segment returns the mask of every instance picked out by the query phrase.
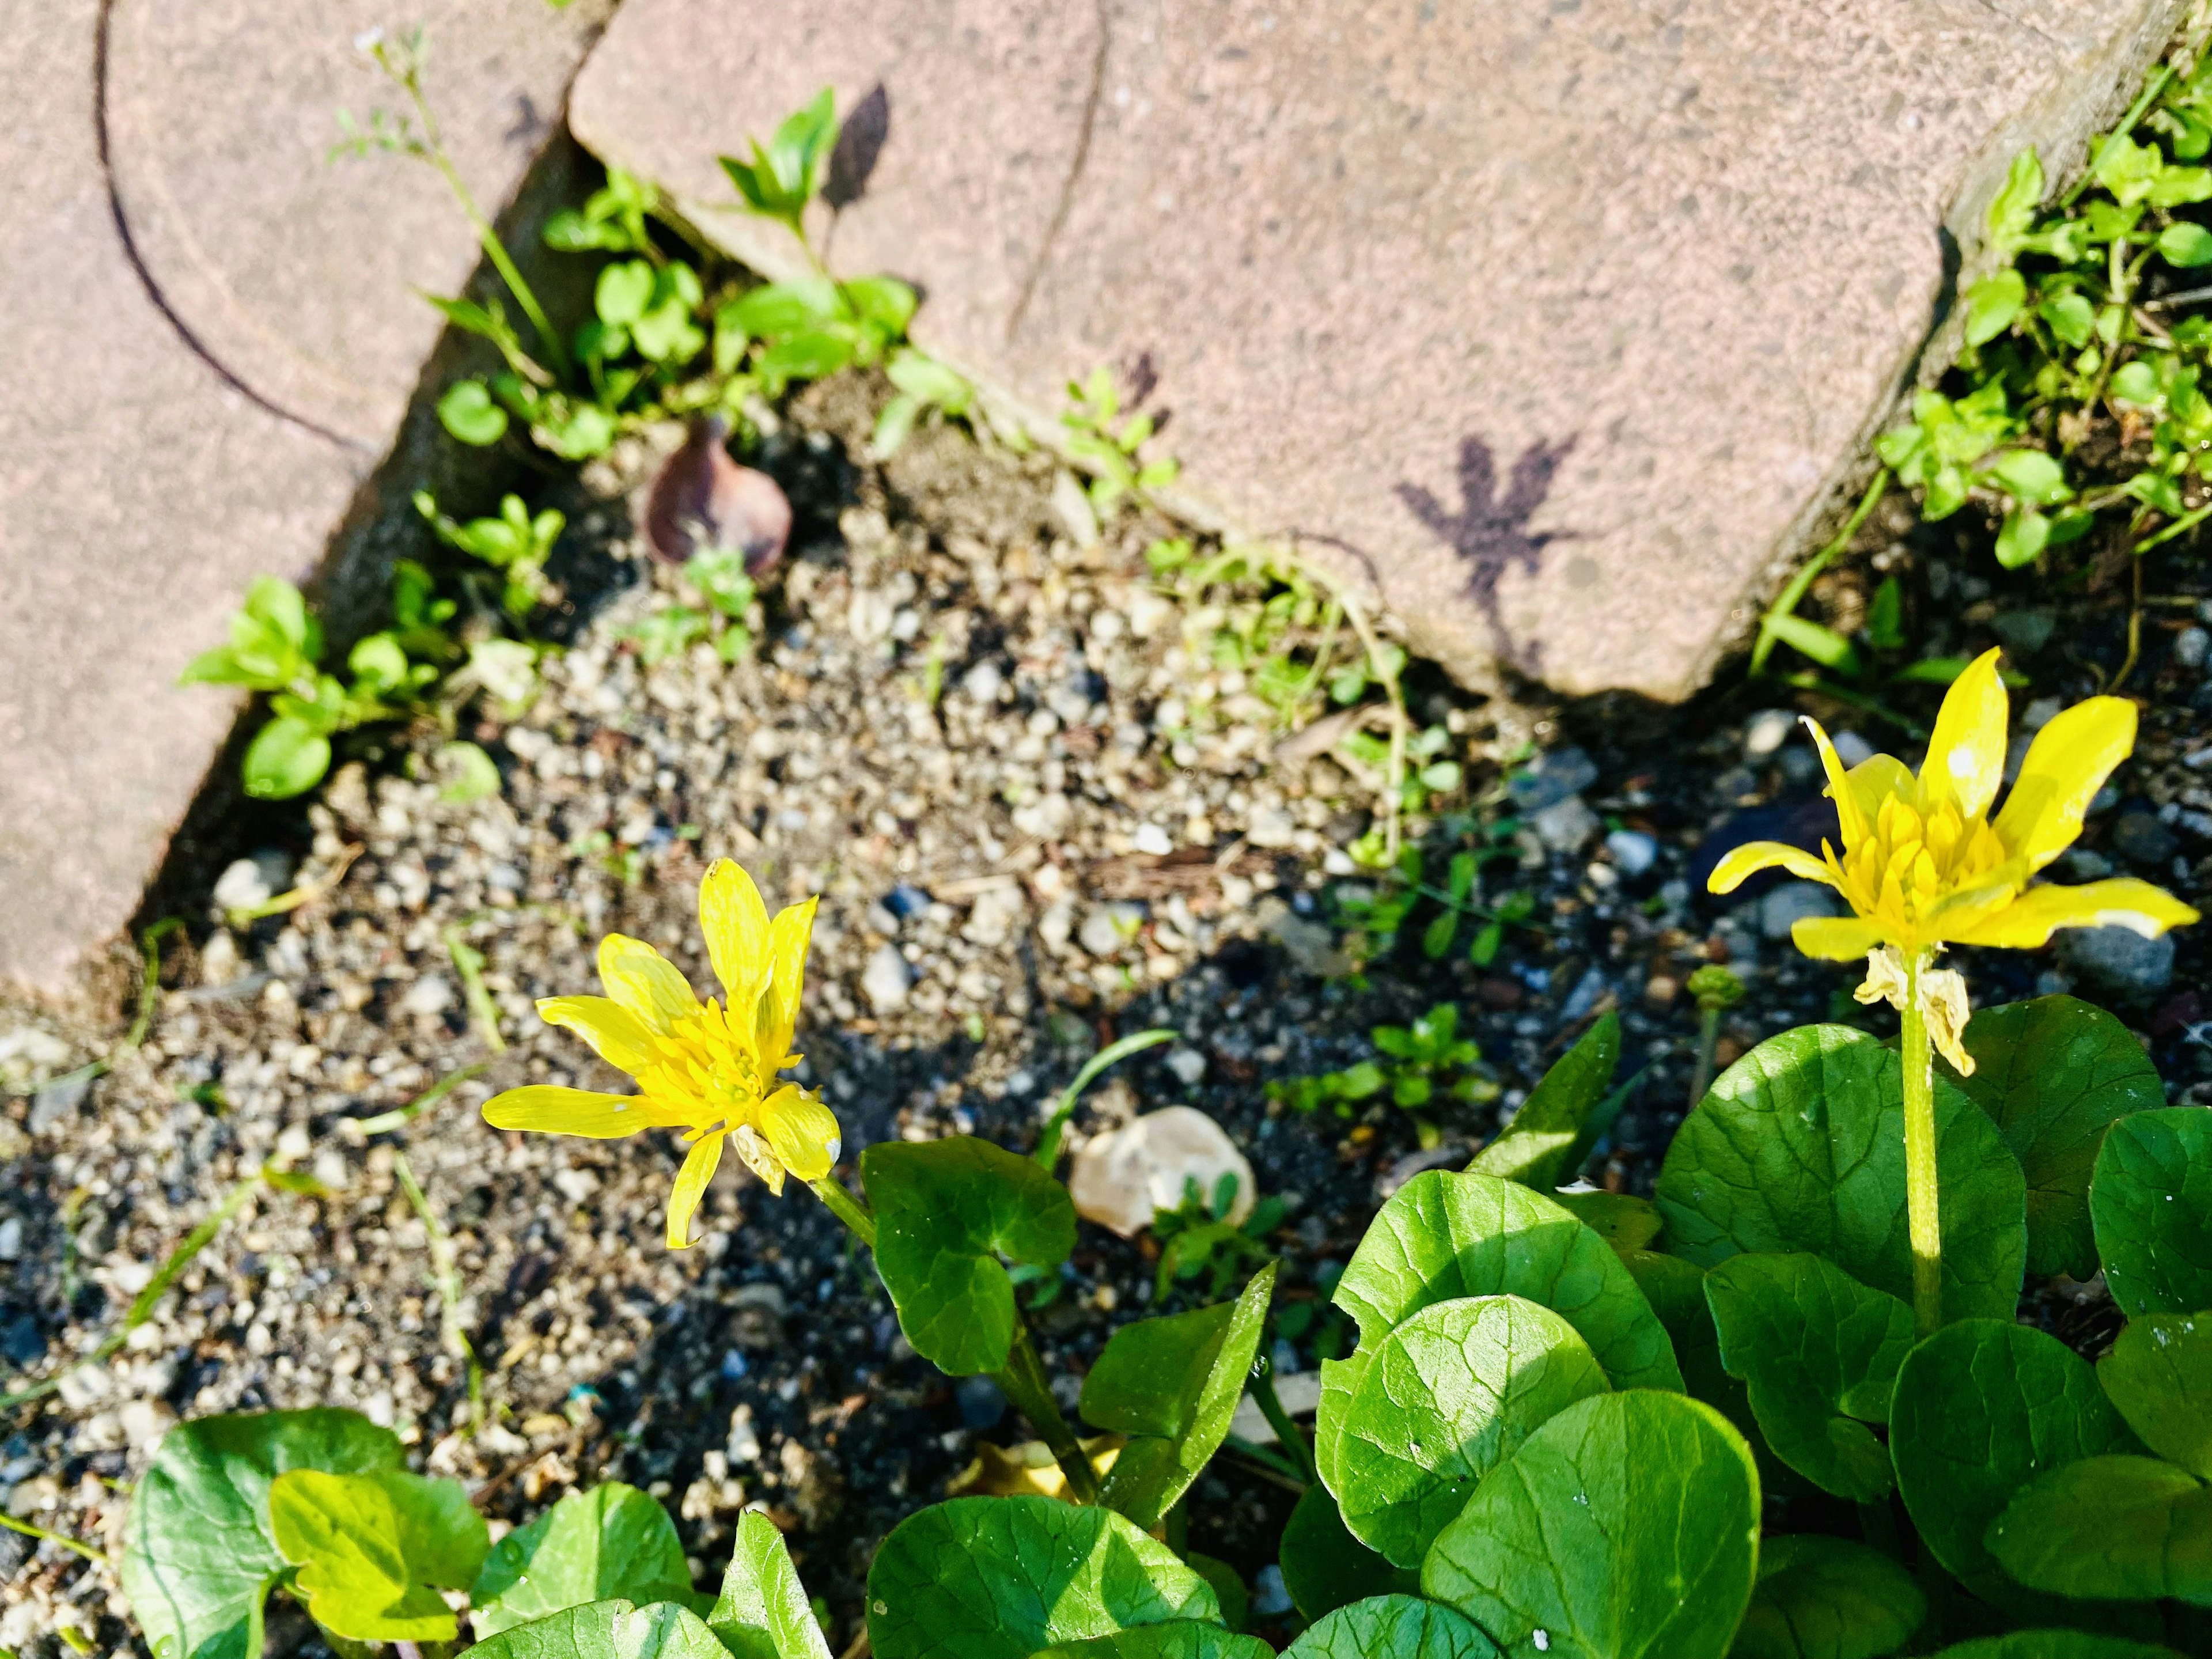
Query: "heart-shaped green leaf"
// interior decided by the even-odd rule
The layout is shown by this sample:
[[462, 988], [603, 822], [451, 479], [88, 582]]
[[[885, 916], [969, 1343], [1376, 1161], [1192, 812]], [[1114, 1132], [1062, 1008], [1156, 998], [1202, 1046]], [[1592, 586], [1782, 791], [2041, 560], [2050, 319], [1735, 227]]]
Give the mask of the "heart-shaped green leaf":
[[1036, 1659], [1273, 1659], [1273, 1650], [1260, 1638], [1234, 1633], [1219, 1625], [1190, 1620], [1176, 1620], [1129, 1629], [1081, 1641], [1063, 1643], [1042, 1650]]
[[[1763, 1042], [1725, 1072], [1676, 1133], [1655, 1188], [1672, 1252], [1707, 1267], [1740, 1252], [1808, 1252], [1830, 1259], [1862, 1283], [1905, 1299], [1912, 1294], [1905, 1171], [1901, 1066], [1898, 1055], [1865, 1033], [1839, 1025], [1802, 1026]], [[2012, 1318], [2022, 1282], [2026, 1252], [2025, 1184], [2019, 1164], [1988, 1115], [1939, 1078], [1935, 1091], [1945, 1316]]]
[[1483, 1481], [1462, 1513], [1436, 1540], [1421, 1571], [1423, 1592], [1463, 1612], [1516, 1656], [1544, 1653], [1554, 1659], [1615, 1659], [1621, 1655], [1666, 1656], [1668, 1659], [1723, 1659], [1753, 1589], [1759, 1527], [1760, 1492], [1749, 1447], [1716, 1410], [1678, 1394], [1639, 1390], [1589, 1397], [1553, 1417]]
[[2212, 1488], [2185, 1470], [2153, 1457], [2116, 1455], [2089, 1457], [2047, 1472], [2019, 1492], [1986, 1532], [1985, 1545], [2005, 1570], [2021, 1583], [2047, 1593], [2085, 1598], [2153, 1601], [2170, 1596], [2202, 1607], [2212, 1607]]
[[2096, 1368], [2099, 1382], [2128, 1425], [2152, 1451], [2205, 1479], [2212, 1480], [2212, 1314], [2148, 1314], [2130, 1321]]
[[868, 1575], [868, 1628], [876, 1659], [1024, 1659], [1047, 1647], [1176, 1620], [1218, 1622], [1218, 1604], [1210, 1587], [1164, 1546], [1113, 1511], [1037, 1497], [957, 1498], [922, 1510], [897, 1526], [879, 1547]]
[[733, 1553], [719, 1595], [707, 1618], [712, 1629], [736, 1659], [830, 1659], [830, 1650], [780, 1530], [763, 1512], [747, 1511], [741, 1519]]
[[1313, 1623], [1285, 1650], [1284, 1659], [1498, 1659], [1501, 1651], [1484, 1632], [1463, 1616], [1439, 1604], [1407, 1595], [1385, 1595], [1345, 1605]]
[[2071, 996], [2052, 996], [1976, 1011], [1964, 1038], [1976, 1070], [1963, 1079], [1939, 1061], [1939, 1071], [1995, 1121], [2026, 1173], [2029, 1272], [2088, 1279], [2098, 1263], [2087, 1200], [2092, 1170], [2109, 1124], [2131, 1113], [2163, 1106], [2164, 1094], [2156, 1070], [2131, 1032], [2111, 1013]]
[[1880, 1659], [1899, 1651], [1925, 1617], [1926, 1599], [1909, 1571], [1893, 1558], [1862, 1544], [1829, 1536], [1808, 1534], [1770, 1538], [1761, 1547], [1757, 1588], [1729, 1651], [1729, 1659]]
[[272, 1533], [283, 1559], [296, 1568], [291, 1584], [317, 1623], [333, 1635], [366, 1643], [450, 1641], [458, 1634], [457, 1620], [438, 1591], [465, 1589], [475, 1581], [489, 1550], [487, 1528], [458, 1480], [427, 1479], [403, 1470], [378, 1469], [349, 1474], [295, 1469], [277, 1475], [268, 1490]]
[[268, 1493], [273, 1478], [297, 1468], [350, 1472], [403, 1468], [404, 1453], [395, 1436], [349, 1410], [318, 1409], [210, 1417], [181, 1425], [167, 1434], [132, 1493], [119, 1575], [135, 1616], [157, 1659], [244, 1659], [262, 1650], [262, 1607], [268, 1588], [287, 1568], [270, 1532]]
[[640, 1604], [685, 1599], [692, 1589], [682, 1541], [663, 1505], [646, 1493], [620, 1482], [609, 1482], [586, 1491], [570, 1490], [552, 1509], [503, 1537], [491, 1551], [471, 1591], [471, 1623], [479, 1639], [520, 1624], [592, 1602], [620, 1599]]
[[1514, 1116], [1508, 1129], [1478, 1153], [1468, 1169], [1547, 1189], [1575, 1173], [1571, 1154], [1581, 1140], [1586, 1125], [1603, 1098], [1618, 1060], [1620, 1026], [1616, 1014], [1605, 1014], [1549, 1069]]
[[1863, 1286], [1823, 1258], [1798, 1254], [1735, 1255], [1708, 1271], [1705, 1285], [1726, 1370], [1746, 1382], [1752, 1411], [1775, 1455], [1826, 1492], [1859, 1503], [1886, 1498], [1893, 1484], [1888, 1452], [1864, 1425], [1887, 1422], [1896, 1371], [1915, 1341], [1912, 1310], [1905, 1302]]
[[1055, 1267], [1073, 1249], [1076, 1216], [1066, 1188], [1028, 1160], [972, 1136], [928, 1142], [885, 1142], [866, 1148], [861, 1158], [861, 1177], [878, 1218], [875, 1261], [910, 1345], [946, 1372], [955, 1376], [1001, 1370], [1007, 1362], [1015, 1319], [1014, 1288], [999, 1255], [1036, 1267]]
[[257, 799], [290, 799], [313, 787], [326, 774], [331, 757], [330, 739], [300, 718], [281, 715], [267, 722], [249, 744], [241, 765], [246, 793]]
[[1345, 1526], [1335, 1499], [1323, 1486], [1309, 1486], [1292, 1510], [1279, 1543], [1279, 1561], [1285, 1587], [1299, 1614], [1314, 1620], [1334, 1610], [1367, 1599], [1419, 1589], [1417, 1574], [1397, 1568], [1352, 1535]]
[[1890, 1417], [1890, 1445], [1900, 1492], [1924, 1542], [1942, 1565], [1972, 1587], [1990, 1587], [1998, 1567], [1984, 1544], [1984, 1534], [2016, 1493], [2041, 1471], [2102, 1452], [2135, 1449], [2133, 1437], [2100, 1388], [2089, 1364], [2055, 1338], [2008, 1320], [1969, 1320], [1941, 1330], [1911, 1351], [1899, 1371]]
[[1607, 1391], [1607, 1377], [1586, 1343], [1562, 1316], [1520, 1297], [1502, 1296], [1458, 1299], [1429, 1306], [1402, 1322], [1386, 1338], [1367, 1365], [1346, 1415], [1337, 1455], [1343, 1519], [1353, 1534], [1399, 1566], [1417, 1569], [1437, 1536], [1460, 1512], [1484, 1476], [1512, 1455], [1543, 1422], [1580, 1399]]
[[653, 267], [645, 260], [629, 260], [609, 264], [599, 272], [594, 292], [594, 307], [600, 322], [610, 327], [628, 327], [644, 317], [653, 295], [655, 276]]
[[2138, 1112], [2111, 1127], [2097, 1159], [2089, 1199], [2096, 1243], [2113, 1297], [2130, 1316], [2152, 1312], [2188, 1313], [2212, 1307], [2212, 1111], [2185, 1107]]
[[689, 1608], [668, 1601], [638, 1607], [623, 1600], [611, 1600], [568, 1609], [507, 1630], [466, 1650], [473, 1659], [728, 1659], [728, 1654], [703, 1620]]
[[[1081, 1409], [1091, 1423], [1136, 1435], [1122, 1448], [1102, 1487], [1099, 1501], [1147, 1531], [1156, 1528], [1198, 1476], [1226, 1437], [1262, 1336], [1278, 1266], [1271, 1262], [1250, 1280], [1237, 1301], [1192, 1315], [1139, 1322], [1115, 1333], [1085, 1382]], [[1109, 1368], [1116, 1344], [1145, 1326], [1180, 1325], [1163, 1340], [1159, 1333], [1148, 1333]], [[1158, 1410], [1149, 1412], [1136, 1404], [1136, 1395], [1148, 1375], [1158, 1382]], [[1119, 1408], [1093, 1410], [1092, 1385], [1103, 1368], [1109, 1372], [1100, 1395]], [[1182, 1323], [1211, 1316], [1210, 1324]], [[1149, 1420], [1158, 1432], [1136, 1426]]]
[[507, 431], [509, 418], [506, 410], [495, 403], [486, 385], [479, 380], [465, 380], [455, 383], [440, 398], [436, 409], [441, 424], [453, 438], [473, 447], [487, 447], [496, 442]]

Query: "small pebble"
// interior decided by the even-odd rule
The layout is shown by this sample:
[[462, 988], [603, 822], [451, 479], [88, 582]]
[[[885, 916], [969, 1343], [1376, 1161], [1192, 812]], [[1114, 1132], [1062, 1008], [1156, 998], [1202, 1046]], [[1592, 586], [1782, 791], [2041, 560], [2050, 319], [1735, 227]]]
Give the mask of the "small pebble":
[[911, 969], [897, 945], [887, 942], [878, 946], [868, 959], [861, 977], [860, 988], [874, 1013], [879, 1017], [904, 1009], [908, 997]]
[[1528, 821], [1539, 840], [1552, 852], [1570, 855], [1576, 854], [1603, 828], [1601, 818], [1578, 795], [1571, 795], [1531, 815]]
[[2191, 671], [2202, 669], [2212, 652], [2212, 635], [2203, 627], [2191, 626], [2177, 634], [2172, 643], [2172, 657], [2177, 665]]
[[2063, 929], [2057, 936], [2059, 957], [2068, 966], [2113, 995], [2127, 998], [2145, 997], [2166, 988], [2172, 980], [2177, 944], [2170, 933], [2149, 939], [2124, 927]]
[[1165, 1065], [1171, 1073], [1187, 1088], [1195, 1087], [1204, 1077], [1206, 1070], [1206, 1061], [1203, 1054], [1190, 1048], [1179, 1046], [1170, 1050], [1165, 1059]]
[[1579, 793], [1598, 781], [1598, 768], [1583, 749], [1572, 746], [1540, 754], [1509, 782], [1509, 789], [1516, 805], [1524, 812], [1534, 813]]
[[1289, 1612], [1292, 1605], [1279, 1565], [1270, 1563], [1258, 1570], [1252, 1583], [1251, 1613], [1263, 1617], [1275, 1617]]
[[1759, 925], [1762, 934], [1770, 940], [1785, 941], [1790, 939], [1794, 924], [1801, 920], [1838, 915], [1836, 895], [1823, 884], [1802, 880], [1785, 883], [1763, 896], [1759, 902]]
[[1746, 724], [1743, 748], [1746, 757], [1755, 760], [1774, 754], [1786, 742], [1796, 723], [1796, 716], [1789, 709], [1771, 708], [1755, 713]]
[[1658, 855], [1658, 843], [1653, 836], [1639, 831], [1624, 830], [1613, 832], [1607, 836], [1605, 844], [1614, 863], [1624, 875], [1631, 877], [1639, 876], [1650, 868]]

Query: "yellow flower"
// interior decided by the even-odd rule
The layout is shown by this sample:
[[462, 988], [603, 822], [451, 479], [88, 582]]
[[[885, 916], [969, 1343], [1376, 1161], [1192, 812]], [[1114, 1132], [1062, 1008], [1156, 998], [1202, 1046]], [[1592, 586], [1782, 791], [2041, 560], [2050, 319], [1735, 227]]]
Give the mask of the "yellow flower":
[[2137, 719], [2134, 704], [2120, 697], [2095, 696], [2058, 714], [2037, 734], [2001, 811], [1988, 815], [2002, 781], [2009, 720], [2007, 696], [1993, 649], [1975, 660], [1954, 684], [1941, 708], [1926, 762], [1917, 778], [1900, 761], [1879, 754], [1846, 772], [1825, 731], [1808, 719], [1838, 811], [1841, 851], [1824, 842], [1821, 859], [1779, 842], [1754, 842], [1733, 849], [1712, 872], [1711, 890], [1725, 894], [1756, 872], [1776, 866], [1838, 890], [1853, 915], [1798, 921], [1791, 936], [1800, 950], [1816, 957], [1845, 961], [1891, 945], [1910, 961], [1948, 944], [2030, 948], [2044, 945], [2056, 928], [2121, 925], [2149, 937], [2199, 920], [2198, 913], [2156, 886], [2135, 878], [2110, 878], [2073, 887], [2030, 882], [2079, 836], [2087, 808], [2114, 767], [2132, 750]]
[[618, 1096], [542, 1085], [507, 1091], [484, 1103], [483, 1117], [496, 1127], [613, 1139], [652, 1127], [678, 1127], [691, 1148], [672, 1188], [665, 1222], [668, 1247], [686, 1248], [691, 1220], [728, 1139], [744, 1161], [779, 1195], [787, 1172], [811, 1183], [830, 1174], [842, 1145], [836, 1121], [817, 1097], [776, 1076], [801, 1058], [790, 1051], [816, 900], [785, 908], [770, 921], [754, 882], [740, 866], [725, 859], [709, 869], [701, 888], [700, 916], [713, 967], [727, 995], [727, 1006], [698, 1000], [684, 975], [650, 945], [617, 933], [601, 940], [599, 974], [609, 996], [550, 997], [536, 1006], [546, 1023], [575, 1030], [605, 1060], [637, 1079], [637, 1095]]

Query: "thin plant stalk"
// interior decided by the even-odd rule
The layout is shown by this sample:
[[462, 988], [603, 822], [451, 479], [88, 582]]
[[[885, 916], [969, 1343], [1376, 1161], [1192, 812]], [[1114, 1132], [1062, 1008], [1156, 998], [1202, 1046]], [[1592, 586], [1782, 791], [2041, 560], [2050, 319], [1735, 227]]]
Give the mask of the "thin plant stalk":
[[428, 1203], [404, 1154], [395, 1156], [394, 1172], [410, 1203], [425, 1226], [432, 1283], [440, 1296], [441, 1334], [447, 1348], [465, 1363], [471, 1431], [482, 1427], [484, 1418], [483, 1367], [460, 1323], [461, 1287], [453, 1243]]
[[1248, 1390], [1273, 1431], [1287, 1460], [1291, 1462], [1305, 1481], [1310, 1485], [1317, 1477], [1312, 1452], [1304, 1437], [1280, 1401], [1272, 1381], [1273, 1362], [1262, 1358], [1248, 1381]]
[[1798, 571], [1765, 612], [1752, 655], [1750, 672], [1753, 676], [1761, 672], [1778, 638], [1773, 627], [1777, 619], [1792, 615], [1815, 579], [1848, 545], [1886, 493], [1893, 476], [1887, 466], [1879, 469], [1854, 510], [1838, 532]]
[[872, 1213], [862, 1202], [853, 1195], [833, 1173], [808, 1183], [814, 1194], [861, 1243], [872, 1250], [876, 1241], [876, 1224]]
[[106, 1559], [95, 1548], [71, 1536], [43, 1528], [11, 1515], [0, 1511], [0, 1526], [23, 1535], [71, 1551], [93, 1562], [102, 1562]]
[[390, 1132], [414, 1120], [460, 1085], [489, 1070], [489, 1062], [484, 1061], [462, 1066], [441, 1078], [403, 1106], [355, 1121], [355, 1128], [364, 1137]]
[[1913, 1301], [1917, 1333], [1925, 1338], [1942, 1326], [1941, 1243], [1931, 1048], [1921, 1000], [1921, 981], [1929, 961], [1924, 951], [1912, 957], [1907, 963], [1902, 1022], [1903, 1101], [1909, 1234], [1913, 1259]]
[[1177, 1037], [1178, 1032], [1174, 1028], [1152, 1028], [1122, 1038], [1092, 1055], [1065, 1091], [1042, 1133], [1033, 1160], [1048, 1173], [1052, 1173], [1057, 1163], [1065, 1130], [1084, 1090], [1102, 1073], [1124, 1057]]

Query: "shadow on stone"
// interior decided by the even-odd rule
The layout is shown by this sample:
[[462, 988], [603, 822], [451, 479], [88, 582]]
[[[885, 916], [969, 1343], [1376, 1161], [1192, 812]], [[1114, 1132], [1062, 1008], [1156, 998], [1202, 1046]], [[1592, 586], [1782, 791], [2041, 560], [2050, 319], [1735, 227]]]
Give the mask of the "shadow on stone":
[[1501, 489], [1496, 457], [1488, 442], [1471, 434], [1461, 440], [1457, 468], [1462, 504], [1455, 513], [1425, 487], [1401, 481], [1394, 491], [1412, 514], [1455, 555], [1468, 570], [1466, 594], [1478, 605], [1487, 621], [1498, 656], [1524, 673], [1541, 674], [1542, 642], [1520, 643], [1513, 639], [1500, 612], [1497, 589], [1505, 574], [1516, 568], [1525, 574], [1536, 574], [1552, 543], [1574, 538], [1575, 532], [1534, 532], [1529, 522], [1547, 499], [1559, 466], [1577, 441], [1577, 435], [1534, 443], [1516, 459]]

